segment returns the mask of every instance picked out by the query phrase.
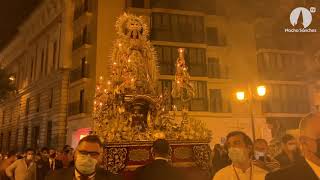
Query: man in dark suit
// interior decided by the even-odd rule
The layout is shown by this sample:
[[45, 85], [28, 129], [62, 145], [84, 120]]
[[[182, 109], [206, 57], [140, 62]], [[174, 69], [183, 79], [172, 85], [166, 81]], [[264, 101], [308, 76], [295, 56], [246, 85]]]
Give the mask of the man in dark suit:
[[151, 163], [144, 166], [138, 168], [135, 172], [135, 180], [177, 180], [184, 179], [181, 174], [177, 169], [173, 167], [169, 164], [170, 152], [170, 148], [169, 144], [166, 140], [162, 139], [157, 139], [153, 144], [151, 151], [153, 155], [154, 159]]
[[62, 169], [55, 171], [46, 178], [48, 180], [116, 180], [121, 178], [106, 171], [98, 168], [102, 160], [103, 146], [98, 136], [94, 135], [89, 135], [81, 139], [76, 149], [75, 156], [74, 155], [75, 161], [75, 166], [70, 168]]
[[53, 148], [52, 147], [49, 151], [49, 166], [51, 171], [57, 170], [63, 168], [63, 164], [61, 160], [57, 160], [56, 157], [56, 150]]
[[296, 162], [291, 166], [287, 168], [271, 173], [266, 176], [266, 180], [282, 180], [286, 179], [295, 180], [319, 180], [320, 176], [320, 113], [311, 113], [301, 120], [300, 125], [300, 143], [302, 147], [302, 151], [305, 157]]

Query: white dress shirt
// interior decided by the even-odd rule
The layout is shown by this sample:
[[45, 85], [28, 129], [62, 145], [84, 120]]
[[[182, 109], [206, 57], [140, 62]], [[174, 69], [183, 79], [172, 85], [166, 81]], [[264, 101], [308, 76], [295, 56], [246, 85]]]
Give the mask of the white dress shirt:
[[[253, 180], [265, 180], [265, 176], [267, 173], [268, 172], [254, 165], [252, 165], [252, 178], [251, 175], [251, 168], [249, 168], [244, 172], [240, 169], [235, 167], [232, 165], [231, 165], [224, 168], [217, 172], [218, 173], [214, 176], [213, 180]], [[239, 179], [238, 178], [239, 176]]]

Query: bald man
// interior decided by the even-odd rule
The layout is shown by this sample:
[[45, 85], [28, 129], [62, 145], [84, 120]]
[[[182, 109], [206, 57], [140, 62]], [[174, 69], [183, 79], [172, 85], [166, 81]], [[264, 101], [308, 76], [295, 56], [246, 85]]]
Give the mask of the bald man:
[[271, 173], [266, 176], [266, 180], [282, 180], [286, 179], [295, 180], [320, 180], [320, 113], [311, 113], [301, 120], [300, 125], [300, 136], [299, 138], [303, 155], [304, 157], [291, 166], [287, 168]]

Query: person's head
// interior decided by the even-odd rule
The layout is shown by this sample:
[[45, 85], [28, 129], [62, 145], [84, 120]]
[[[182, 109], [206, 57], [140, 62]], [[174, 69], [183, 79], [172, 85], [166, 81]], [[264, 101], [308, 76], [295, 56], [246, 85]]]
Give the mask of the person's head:
[[245, 132], [238, 131], [235, 131], [231, 132], [227, 135], [226, 144], [228, 152], [228, 154], [233, 163], [243, 163], [249, 161], [253, 151], [253, 145], [252, 141], [249, 136], [244, 133]]
[[14, 151], [9, 151], [8, 156], [8, 160], [11, 164], [12, 163], [17, 159], [16, 154], [16, 152]]
[[303, 118], [300, 123], [300, 138], [299, 138], [302, 149], [302, 151], [305, 157], [315, 162], [319, 165], [320, 163], [320, 113], [310, 113], [310, 114]]
[[89, 175], [93, 173], [94, 173], [98, 163], [102, 162], [103, 147], [102, 143], [98, 136], [96, 135], [88, 135], [80, 140], [77, 147], [74, 155], [75, 163], [75, 167], [79, 173], [83, 174], [84, 175]]
[[45, 159], [49, 158], [49, 149], [47, 147], [43, 147], [41, 150], [41, 154], [42, 158], [46, 158]]
[[291, 152], [297, 152], [298, 148], [296, 138], [293, 136], [289, 134], [287, 134], [283, 136], [281, 140], [282, 146], [283, 151], [289, 153], [287, 152], [291, 153], [289, 152], [293, 153]]
[[168, 159], [170, 156], [170, 146], [167, 140], [163, 139], [156, 139], [158, 140], [154, 141], [152, 146], [151, 151], [154, 157], [155, 158], [160, 157]]
[[255, 159], [260, 159], [258, 158], [263, 157], [267, 154], [268, 150], [268, 144], [266, 140], [262, 139], [256, 139], [256, 141], [254, 143], [254, 153]]
[[34, 150], [31, 148], [29, 148], [25, 150], [25, 157], [26, 161], [33, 161], [34, 159]]
[[49, 153], [49, 157], [53, 159], [56, 158], [56, 150], [54, 148], [50, 148]]

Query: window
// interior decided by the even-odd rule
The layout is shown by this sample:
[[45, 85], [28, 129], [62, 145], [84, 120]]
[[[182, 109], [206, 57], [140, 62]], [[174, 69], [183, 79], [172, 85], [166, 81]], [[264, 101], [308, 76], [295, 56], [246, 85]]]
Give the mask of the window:
[[53, 98], [54, 94], [54, 89], [52, 88], [50, 89], [49, 100], [49, 108], [52, 108], [53, 104], [54, 96]]
[[203, 81], [191, 81], [192, 84], [194, 89], [195, 94], [192, 101], [191, 100], [191, 105], [190, 110], [193, 111], [208, 111], [207, 102], [207, 82]]
[[208, 58], [208, 77], [213, 78], [218, 78], [222, 77], [220, 75], [220, 63], [218, 58]]
[[195, 76], [207, 76], [207, 67], [206, 60], [205, 49], [195, 48], [186, 48], [185, 50], [186, 54], [185, 58], [189, 66], [189, 71], [190, 75]]
[[52, 121], [48, 121], [47, 126], [47, 146], [50, 147], [51, 147], [52, 143], [51, 145], [52, 130]]
[[47, 75], [48, 69], [48, 62], [49, 56], [48, 58], [49, 53], [47, 52], [49, 52], [48, 47], [47, 45], [46, 50], [46, 56], [45, 54], [46, 58], [45, 56], [44, 70], [44, 74]]
[[305, 87], [301, 85], [284, 85], [274, 84], [269, 87], [271, 87], [271, 91], [270, 98], [267, 98], [266, 102], [264, 103], [267, 105], [266, 112], [281, 113], [305, 113], [309, 112], [310, 107], [309, 106], [309, 101], [308, 94]]
[[0, 138], [0, 151], [3, 152], [3, 135], [4, 137], [3, 133], [1, 133]]
[[31, 59], [31, 65], [30, 78], [33, 79], [33, 71], [34, 65], [34, 61], [35, 60]]
[[85, 26], [82, 32], [82, 44], [88, 43], [88, 30], [87, 26]]
[[32, 148], [37, 149], [38, 149], [39, 145], [40, 129], [40, 127], [38, 126], [36, 126], [32, 128], [32, 137], [31, 142]]
[[41, 97], [39, 93], [36, 98], [36, 112], [39, 112], [40, 110], [40, 99]]
[[9, 122], [12, 122], [13, 118], [14, 110], [13, 106], [10, 110], [10, 118]]
[[2, 115], [2, 124], [6, 123], [5, 122], [6, 112], [7, 111], [3, 110]]
[[[186, 62], [189, 66], [189, 73], [193, 76], [206, 76], [207, 74], [207, 69], [206, 58], [205, 49], [197, 48], [185, 48], [185, 58]], [[160, 67], [160, 74], [163, 75], [174, 75], [175, 69], [175, 63], [179, 56], [178, 51], [178, 47], [164, 46], [155, 46], [155, 49], [157, 53]]]
[[132, 0], [132, 7], [137, 8], [144, 8], [144, 0]]
[[28, 141], [27, 143], [28, 139], [28, 126], [25, 126], [23, 130], [23, 149], [26, 149], [27, 147], [27, 145]]
[[155, 47], [158, 57], [160, 68], [160, 74], [165, 75], [173, 75], [174, 73], [174, 69], [175, 59], [179, 58], [178, 57], [178, 55], [177, 48], [173, 47], [163, 46], [155, 46]]
[[210, 111], [213, 112], [223, 112], [223, 105], [221, 89], [211, 89], [210, 92]]
[[81, 60], [81, 77], [83, 78], [88, 76], [86, 76], [87, 74], [87, 62], [86, 57], [83, 57]]
[[8, 132], [7, 145], [7, 151], [11, 150], [10, 149], [11, 141], [11, 131]]
[[52, 58], [53, 62], [52, 63], [53, 69], [56, 69], [56, 58], [57, 54], [56, 56], [57, 52], [57, 41], [54, 41], [53, 46], [53, 60]]
[[84, 103], [85, 99], [84, 95], [85, 97], [85, 92], [83, 88], [80, 92], [80, 101], [79, 108], [79, 112], [82, 113], [84, 112], [84, 107], [85, 109], [84, 105], [85, 101]]
[[40, 75], [42, 75], [44, 70], [44, 57], [45, 59], [44, 55], [45, 57], [44, 50], [45, 49], [42, 49], [41, 60], [41, 64], [39, 65], [41, 65], [40, 69], [41, 67], [40, 71]]
[[16, 130], [15, 143], [15, 147], [17, 150], [18, 146], [18, 142], [19, 134], [19, 129]]
[[30, 98], [27, 98], [26, 103], [26, 112], [25, 110], [27, 116], [29, 114], [30, 106]]
[[204, 17], [200, 16], [190, 16], [174, 14], [156, 13], [152, 13], [152, 29], [151, 40], [167, 41], [180, 42], [203, 43], [204, 41]]
[[213, 46], [217, 46], [219, 45], [218, 40], [218, 33], [217, 28], [213, 27], [209, 27], [208, 29], [207, 27], [207, 44]]

